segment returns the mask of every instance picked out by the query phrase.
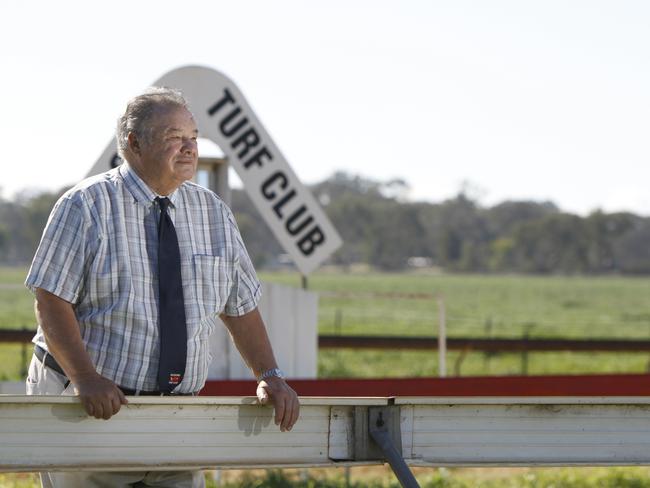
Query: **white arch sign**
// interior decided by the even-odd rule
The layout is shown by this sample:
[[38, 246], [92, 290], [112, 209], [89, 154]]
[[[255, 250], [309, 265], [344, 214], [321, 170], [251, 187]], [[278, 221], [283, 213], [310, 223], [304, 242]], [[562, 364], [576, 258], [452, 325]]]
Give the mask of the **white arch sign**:
[[[153, 85], [180, 89], [186, 97], [193, 113], [201, 136], [211, 140], [220, 147], [241, 179], [248, 194], [280, 243], [303, 274], [308, 274], [314, 270], [342, 244], [341, 238], [323, 211], [309, 191], [299, 180], [233, 81], [221, 73], [210, 68], [195, 66], [188, 66], [173, 70], [158, 79]], [[122, 163], [117, 155], [115, 142], [110, 142], [88, 175], [98, 174]]]

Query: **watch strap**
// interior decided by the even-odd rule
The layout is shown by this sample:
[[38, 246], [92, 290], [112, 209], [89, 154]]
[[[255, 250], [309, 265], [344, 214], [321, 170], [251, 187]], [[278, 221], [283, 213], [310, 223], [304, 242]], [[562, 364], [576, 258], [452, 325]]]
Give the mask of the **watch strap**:
[[272, 377], [285, 378], [284, 373], [280, 369], [276, 367], [276, 368], [269, 369], [263, 372], [257, 379], [258, 382], [269, 378]]

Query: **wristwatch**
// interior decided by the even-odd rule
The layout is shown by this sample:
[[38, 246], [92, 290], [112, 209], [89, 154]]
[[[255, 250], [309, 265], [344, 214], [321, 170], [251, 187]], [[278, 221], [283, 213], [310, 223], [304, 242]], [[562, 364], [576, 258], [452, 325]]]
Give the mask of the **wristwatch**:
[[283, 372], [278, 368], [273, 368], [263, 372], [257, 379], [258, 383], [259, 382], [268, 378], [273, 377], [284, 378], [285, 376]]

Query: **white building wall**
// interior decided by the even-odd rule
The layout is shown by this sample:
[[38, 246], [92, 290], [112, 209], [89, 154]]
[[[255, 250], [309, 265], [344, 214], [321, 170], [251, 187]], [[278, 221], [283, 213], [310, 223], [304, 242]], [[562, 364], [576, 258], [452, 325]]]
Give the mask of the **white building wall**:
[[[260, 312], [263, 318], [280, 368], [291, 378], [315, 378], [317, 374], [317, 317], [318, 295], [313, 292], [277, 284], [262, 283], [262, 297], [259, 307]], [[252, 379], [252, 374], [242, 359], [233, 343], [225, 326], [221, 323], [211, 338], [211, 350], [213, 357], [209, 371], [209, 379]]]

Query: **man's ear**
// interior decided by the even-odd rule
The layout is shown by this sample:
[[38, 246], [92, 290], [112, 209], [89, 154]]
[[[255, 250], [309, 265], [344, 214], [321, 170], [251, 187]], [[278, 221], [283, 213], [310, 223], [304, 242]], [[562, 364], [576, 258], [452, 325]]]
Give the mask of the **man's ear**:
[[128, 146], [131, 152], [136, 155], [139, 155], [141, 150], [140, 149], [140, 143], [135, 133], [133, 132], [129, 132], [128, 137], [127, 135]]

